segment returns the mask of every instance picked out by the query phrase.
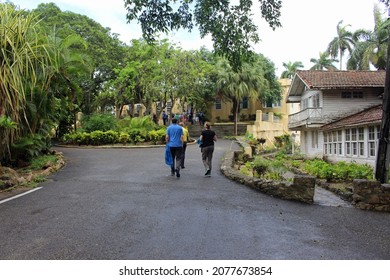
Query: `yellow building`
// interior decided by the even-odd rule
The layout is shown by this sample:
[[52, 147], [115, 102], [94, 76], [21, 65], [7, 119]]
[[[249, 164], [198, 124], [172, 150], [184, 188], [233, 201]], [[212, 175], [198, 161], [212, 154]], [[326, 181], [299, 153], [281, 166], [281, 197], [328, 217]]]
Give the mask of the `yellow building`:
[[[299, 104], [287, 103], [287, 94], [291, 83], [291, 79], [281, 79], [279, 80], [282, 90], [282, 98], [279, 102], [272, 104], [265, 104], [254, 98], [249, 99], [247, 98], [242, 101], [240, 105], [239, 121], [248, 123], [247, 128], [247, 132], [251, 134], [258, 139], [263, 138], [267, 140], [266, 145], [270, 144], [274, 141], [274, 137], [289, 133], [288, 126], [288, 115], [292, 114], [299, 111]], [[232, 121], [232, 102], [217, 101], [210, 106], [208, 111], [207, 116], [211, 123], [215, 123]]]

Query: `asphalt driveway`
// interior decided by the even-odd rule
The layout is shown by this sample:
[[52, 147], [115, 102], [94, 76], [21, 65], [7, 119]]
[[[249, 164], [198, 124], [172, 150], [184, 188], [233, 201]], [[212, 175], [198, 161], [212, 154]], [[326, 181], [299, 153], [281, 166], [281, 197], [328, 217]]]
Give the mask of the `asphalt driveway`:
[[390, 259], [390, 213], [362, 211], [351, 207], [337, 207], [305, 204], [273, 198], [227, 179], [219, 171], [219, 162], [225, 151], [231, 148], [238, 148], [230, 140], [217, 141], [214, 159], [214, 170], [211, 178], [204, 177], [199, 147], [190, 144], [187, 150], [186, 167], [181, 173], [181, 178], [170, 177], [170, 170], [163, 161], [164, 148], [114, 149], [94, 149], [60, 148], [67, 160], [67, 165], [41, 185], [41, 189], [13, 200], [0, 204], [0, 259], [72, 259], [76, 260], [91, 259], [171, 259], [225, 259], [263, 259], [274, 260], [297, 259], [369, 259]]

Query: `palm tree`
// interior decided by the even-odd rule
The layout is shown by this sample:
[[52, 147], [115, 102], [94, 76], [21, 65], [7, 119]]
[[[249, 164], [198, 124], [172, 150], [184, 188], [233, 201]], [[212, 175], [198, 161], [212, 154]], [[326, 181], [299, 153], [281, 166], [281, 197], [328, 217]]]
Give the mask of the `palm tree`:
[[299, 68], [303, 68], [304, 66], [301, 61], [297, 61], [292, 63], [290, 60], [288, 63], [284, 63], [283, 61], [283, 66], [287, 69], [281, 73], [281, 78], [287, 78], [292, 79], [292, 78], [295, 73]]
[[[34, 105], [37, 109], [35, 114], [33, 114], [31, 120], [34, 127], [33, 132], [37, 132], [41, 129], [42, 119], [46, 119], [46, 122], [55, 121], [59, 121], [55, 117], [59, 115], [59, 111], [63, 111], [67, 114], [70, 111], [74, 111], [74, 104], [82, 99], [80, 85], [82, 76], [87, 80], [92, 70], [90, 59], [86, 52], [87, 48], [87, 42], [78, 35], [70, 35], [64, 38], [58, 37], [56, 28], [47, 38], [47, 55], [48, 64], [46, 76], [42, 77], [41, 86], [36, 92], [36, 95], [40, 95]], [[60, 104], [59, 100], [66, 101], [64, 109], [63, 104]], [[43, 116], [41, 112], [47, 112]]]
[[337, 26], [337, 35], [329, 44], [326, 52], [330, 54], [331, 58], [335, 59], [335, 58], [339, 57], [340, 65], [340, 70], [342, 70], [342, 58], [344, 55], [346, 50], [348, 50], [350, 54], [351, 53], [354, 45], [353, 34], [349, 31], [346, 30], [346, 28], [351, 25], [340, 26], [343, 22], [344, 21], [340, 21]]
[[259, 95], [264, 87], [266, 82], [264, 78], [264, 73], [259, 73], [263, 71], [260, 67], [255, 67], [251, 64], [245, 63], [239, 72], [235, 72], [226, 59], [221, 59], [217, 64], [217, 87], [216, 85], [217, 94], [221, 97], [232, 101], [233, 105], [234, 130], [232, 134], [237, 135], [237, 126], [239, 109], [240, 103], [244, 97], [255, 97]]
[[333, 64], [334, 62], [338, 62], [338, 60], [330, 58], [328, 58], [329, 56], [329, 54], [325, 52], [324, 53], [320, 52], [319, 55], [319, 59], [311, 58], [310, 61], [311, 62], [315, 64], [309, 69], [312, 70], [325, 70], [323, 69], [330, 70], [337, 70], [337, 69]]
[[370, 70], [370, 64], [374, 66], [377, 70], [386, 70], [387, 51], [388, 43], [387, 44], [388, 36], [388, 30], [389, 22], [385, 19], [382, 18], [382, 14], [378, 6], [376, 4], [374, 7], [374, 14], [375, 24], [374, 31], [370, 31], [361, 29], [357, 30], [353, 35], [355, 43], [355, 47], [351, 54], [351, 56], [347, 63], [347, 68], [351, 70]]

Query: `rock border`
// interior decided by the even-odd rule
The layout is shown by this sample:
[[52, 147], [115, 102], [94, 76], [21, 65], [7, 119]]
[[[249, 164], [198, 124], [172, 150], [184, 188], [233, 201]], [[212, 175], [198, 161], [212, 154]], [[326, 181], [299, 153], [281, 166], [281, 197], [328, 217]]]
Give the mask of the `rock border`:
[[25, 185], [34, 181], [38, 176], [43, 176], [46, 180], [46, 177], [62, 168], [65, 164], [64, 155], [60, 152], [53, 150], [52, 154], [56, 155], [57, 161], [54, 165], [48, 162], [42, 170], [32, 172], [24, 173], [19, 172], [11, 168], [7, 167], [0, 166], [0, 180], [2, 183], [0, 190], [0, 199], [7, 198], [16, 194], [33, 189]]
[[229, 179], [240, 183], [269, 195], [286, 200], [292, 200], [312, 204], [314, 203], [314, 194], [316, 181], [316, 177], [305, 175], [294, 175], [293, 182], [268, 180], [246, 176], [242, 174], [237, 170], [233, 168], [235, 160], [239, 155], [243, 153], [242, 151], [226, 151], [223, 158], [220, 169], [223, 174]]

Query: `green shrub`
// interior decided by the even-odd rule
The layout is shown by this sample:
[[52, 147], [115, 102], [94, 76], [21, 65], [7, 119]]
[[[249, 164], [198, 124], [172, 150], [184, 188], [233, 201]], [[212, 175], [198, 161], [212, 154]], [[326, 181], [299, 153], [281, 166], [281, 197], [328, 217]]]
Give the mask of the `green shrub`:
[[158, 127], [149, 116], [143, 116], [145, 117], [140, 117], [132, 118], [130, 122], [130, 128], [133, 129], [137, 128], [138, 129], [150, 131], [155, 129]]
[[138, 128], [132, 128], [134, 129], [130, 129], [128, 132], [130, 139], [131, 142], [135, 144], [145, 141], [147, 132], [143, 130]]
[[104, 143], [104, 132], [99, 130], [95, 130], [97, 131], [92, 131], [90, 134], [90, 141], [92, 145], [102, 145], [100, 144]]
[[258, 176], [263, 176], [269, 169], [270, 165], [269, 161], [262, 157], [258, 156], [254, 159], [253, 166], [254, 173], [255, 171]]
[[119, 136], [118, 132], [111, 130], [109, 130], [103, 133], [102, 142], [101, 144], [114, 144], [119, 142]]
[[153, 130], [148, 133], [149, 138], [152, 142], [152, 143], [156, 145], [156, 144], [161, 143], [165, 143], [166, 129], [167, 128], [162, 128], [158, 130]]
[[251, 162], [246, 162], [245, 165], [241, 166], [240, 169], [240, 173], [247, 176], [251, 176], [252, 178], [253, 174], [253, 163]]
[[126, 117], [118, 120], [117, 121], [116, 125], [119, 131], [122, 131], [126, 129], [126, 128], [130, 128], [131, 124], [131, 119], [130, 117]]
[[90, 133], [84, 132], [79, 132], [75, 133], [66, 134], [63, 136], [63, 140], [66, 144], [77, 145], [89, 145], [90, 143]]
[[16, 129], [17, 127], [17, 123], [12, 121], [10, 117], [2, 116], [0, 116], [0, 127], [3, 127], [9, 129]]
[[122, 132], [121, 132], [119, 136], [119, 142], [125, 145], [125, 144], [129, 143], [130, 139], [130, 137], [128, 133]]
[[345, 181], [349, 181], [355, 179], [373, 179], [373, 168], [366, 164], [346, 163], [348, 162], [341, 161], [334, 164], [330, 164], [322, 160], [318, 159], [305, 161], [303, 169], [306, 172], [321, 179], [325, 179], [331, 181], [338, 181], [342, 180]]
[[27, 136], [21, 138], [11, 146], [13, 158], [15, 161], [19, 159], [27, 161], [49, 150], [50, 142], [45, 136], [39, 134], [35, 134]]
[[114, 116], [113, 115], [105, 114], [94, 114], [96, 115], [92, 115], [83, 117], [81, 121], [82, 123], [83, 130], [87, 132], [100, 131], [116, 130], [116, 120]]

